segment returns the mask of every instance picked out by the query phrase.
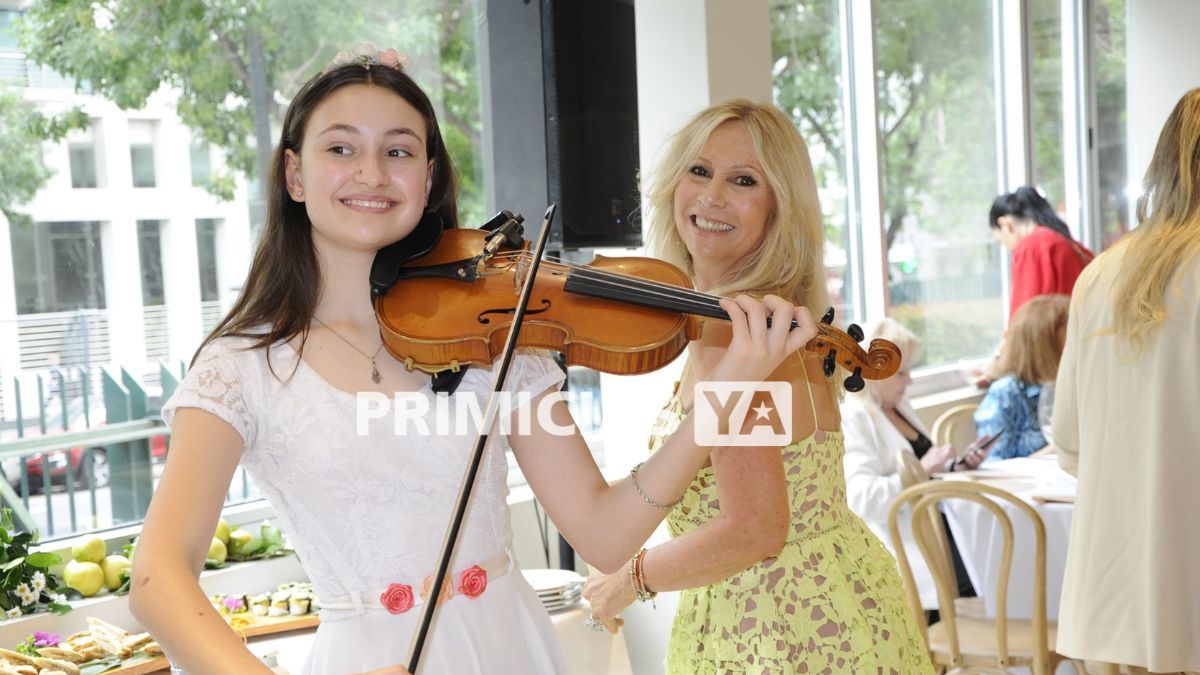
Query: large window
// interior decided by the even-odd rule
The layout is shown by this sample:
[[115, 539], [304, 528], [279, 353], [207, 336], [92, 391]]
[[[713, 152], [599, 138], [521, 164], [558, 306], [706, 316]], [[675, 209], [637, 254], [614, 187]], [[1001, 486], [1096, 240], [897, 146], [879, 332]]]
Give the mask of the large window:
[[[1094, 4], [1092, 45], [1096, 103], [1095, 144], [1098, 168], [1098, 217], [1101, 237], [1100, 248], [1106, 248], [1130, 230], [1131, 195], [1127, 188], [1130, 184], [1130, 178], [1140, 182], [1141, 176], [1129, 177], [1126, 156], [1127, 122], [1126, 87], [1126, 0], [1097, 0]], [[1141, 194], [1140, 186], [1133, 189], [1133, 194]]]
[[888, 267], [889, 312], [921, 337], [924, 347], [922, 365], [941, 365], [984, 356], [999, 342], [1003, 324], [1000, 251], [989, 230], [986, 215], [997, 190], [996, 104], [992, 10], [987, 3], [938, 3], [907, 0], [881, 0], [875, 3], [875, 17], [878, 123], [883, 143], [883, 217]]
[[100, 224], [96, 222], [49, 222], [11, 227], [14, 279], [17, 298], [17, 310], [19, 314], [39, 313], [104, 308], [106, 303], [103, 270], [104, 266], [100, 236]]
[[1060, 0], [1034, 0], [1028, 4], [1031, 17], [1032, 88], [1031, 131], [1033, 143], [1033, 184], [1039, 187], [1061, 214], [1067, 210], [1062, 202], [1065, 197], [1063, 96], [1062, 17]]
[[774, 95], [776, 104], [792, 117], [808, 146], [815, 172], [825, 224], [826, 245], [825, 260], [828, 273], [828, 290], [840, 321], [861, 321], [856, 277], [851, 264], [851, 229], [848, 224], [846, 162], [844, 136], [843, 85], [841, 74], [840, 10], [838, 0], [809, 0], [802, 2], [787, 0], [771, 0]]

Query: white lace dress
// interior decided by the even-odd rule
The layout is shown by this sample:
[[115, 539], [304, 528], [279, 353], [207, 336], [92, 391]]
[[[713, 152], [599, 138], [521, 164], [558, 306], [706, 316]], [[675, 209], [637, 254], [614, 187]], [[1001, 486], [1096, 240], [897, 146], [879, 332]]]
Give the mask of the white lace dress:
[[[250, 340], [223, 338], [211, 342], [162, 411], [168, 425], [176, 408], [200, 407], [228, 422], [246, 441], [241, 464], [273, 505], [322, 603], [321, 622], [305, 673], [343, 675], [403, 663], [420, 610], [422, 583], [433, 571], [475, 435], [419, 435], [411, 423], [398, 436], [392, 415], [370, 421], [367, 435], [356, 434], [356, 396], [332, 387], [284, 344], [270, 349], [272, 374], [264, 350], [245, 350]], [[493, 433], [481, 466], [449, 572], [454, 596], [440, 603], [420, 663], [424, 673], [563, 673], [566, 668], [551, 622], [532, 589], [509, 561], [512, 537], [507, 504], [506, 437]], [[548, 358], [522, 355], [513, 360], [505, 390], [535, 394], [562, 383], [563, 372]], [[491, 387], [491, 371], [473, 366], [464, 377], [455, 396], [475, 396], [483, 408]], [[462, 591], [463, 573], [477, 566], [488, 573], [485, 591], [472, 597], [479, 583]], [[435, 395], [427, 385], [419, 394], [431, 402], [423, 420], [431, 431], [437, 431]], [[455, 410], [451, 404], [448, 428], [454, 430]], [[407, 593], [417, 606], [405, 610]]]

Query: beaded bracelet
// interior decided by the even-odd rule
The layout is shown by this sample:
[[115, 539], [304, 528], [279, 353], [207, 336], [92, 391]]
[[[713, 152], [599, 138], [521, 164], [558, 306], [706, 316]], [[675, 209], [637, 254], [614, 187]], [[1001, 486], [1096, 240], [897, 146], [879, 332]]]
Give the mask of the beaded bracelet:
[[637, 481], [637, 475], [638, 471], [644, 462], [633, 467], [630, 473], [634, 487], [640, 496], [650, 505], [657, 509], [664, 510], [670, 509], [682, 502], [684, 495], [682, 495], [676, 500], [668, 504], [663, 505], [657, 502], [644, 493]]
[[651, 601], [653, 606], [657, 594], [646, 587], [643, 568], [643, 559], [648, 549], [642, 548], [634, 557], [630, 562], [630, 576], [631, 584], [635, 593], [637, 600], [642, 602]]

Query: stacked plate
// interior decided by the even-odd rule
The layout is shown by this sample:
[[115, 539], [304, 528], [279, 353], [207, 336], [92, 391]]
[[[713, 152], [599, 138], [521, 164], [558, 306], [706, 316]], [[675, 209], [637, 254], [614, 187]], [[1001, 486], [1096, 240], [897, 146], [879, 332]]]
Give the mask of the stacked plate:
[[546, 569], [529, 569], [521, 570], [527, 581], [531, 585], [546, 608], [550, 613], [572, 607], [579, 602], [583, 584], [584, 578], [572, 570]]

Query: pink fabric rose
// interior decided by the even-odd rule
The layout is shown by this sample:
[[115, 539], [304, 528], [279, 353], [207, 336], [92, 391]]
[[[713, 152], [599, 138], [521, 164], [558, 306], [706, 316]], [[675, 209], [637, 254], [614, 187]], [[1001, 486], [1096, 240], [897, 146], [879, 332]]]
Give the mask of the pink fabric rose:
[[486, 590], [487, 584], [487, 571], [475, 565], [461, 573], [461, 578], [459, 588], [459, 592], [469, 598], [475, 599], [479, 596]]
[[401, 614], [406, 612], [414, 606], [414, 598], [411, 586], [405, 584], [391, 583], [380, 597], [380, 604], [392, 614]]
[[[448, 575], [443, 581], [439, 598], [439, 602], [443, 602], [453, 597], [454, 593], [454, 588]], [[424, 600], [428, 601], [433, 579], [431, 574], [424, 578], [422, 586], [421, 596]]]

